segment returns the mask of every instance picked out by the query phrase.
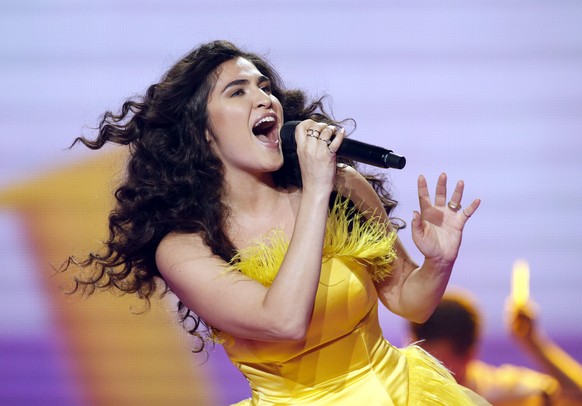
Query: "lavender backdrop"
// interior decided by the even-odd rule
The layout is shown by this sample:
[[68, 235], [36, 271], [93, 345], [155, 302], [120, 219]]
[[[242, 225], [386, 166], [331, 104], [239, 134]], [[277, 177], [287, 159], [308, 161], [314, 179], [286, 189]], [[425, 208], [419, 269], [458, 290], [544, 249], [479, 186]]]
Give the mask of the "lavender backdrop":
[[[582, 2], [561, 0], [499, 1], [281, 1], [277, 2], [197, 1], [111, 1], [80, 2], [56, 1], [2, 1], [0, 12], [0, 190], [90, 156], [84, 149], [63, 150], [87, 126], [93, 126], [104, 109], [115, 109], [127, 97], [143, 91], [177, 59], [199, 43], [222, 37], [270, 58], [289, 86], [307, 89], [312, 95], [331, 94], [336, 117], [355, 117], [359, 127], [353, 138], [384, 146], [407, 157], [406, 169], [389, 173], [399, 205], [396, 213], [408, 221], [416, 204], [416, 177], [424, 173], [433, 187], [439, 173], [446, 170], [451, 180], [465, 179], [467, 199], [481, 197], [483, 206], [467, 226], [462, 251], [451, 283], [474, 291], [486, 317], [484, 357], [493, 362], [510, 361], [529, 364], [507, 340], [503, 319], [504, 302], [510, 288], [510, 270], [515, 259], [524, 258], [531, 262], [531, 295], [540, 306], [542, 326], [577, 359], [582, 362], [581, 266], [582, 220], [578, 204], [582, 199]], [[32, 381], [36, 392], [70, 375], [65, 361], [59, 361], [59, 333], [50, 328], [51, 313], [29, 254], [31, 248], [21, 236], [22, 223], [12, 211], [0, 210], [0, 364], [20, 365], [20, 369], [0, 367], [0, 377]], [[218, 351], [204, 367], [215, 379], [224, 404], [246, 395], [246, 385]], [[403, 321], [384, 311], [382, 321], [387, 337], [396, 344], [406, 343]], [[51, 365], [46, 374], [30, 371], [22, 361], [27, 356]], [[74, 380], [52, 395], [76, 405]], [[415, 258], [419, 258], [406, 230], [400, 236]], [[11, 399], [11, 387], [1, 387], [0, 399]]]

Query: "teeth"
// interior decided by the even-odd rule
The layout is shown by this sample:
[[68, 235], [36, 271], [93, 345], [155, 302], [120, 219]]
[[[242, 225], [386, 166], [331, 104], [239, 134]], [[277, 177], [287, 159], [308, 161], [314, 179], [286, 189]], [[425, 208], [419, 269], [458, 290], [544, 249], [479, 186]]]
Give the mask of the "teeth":
[[267, 116], [258, 121], [254, 126], [255, 127], [256, 127], [261, 124], [265, 122], [273, 122], [275, 121], [274, 117], [271, 116]]

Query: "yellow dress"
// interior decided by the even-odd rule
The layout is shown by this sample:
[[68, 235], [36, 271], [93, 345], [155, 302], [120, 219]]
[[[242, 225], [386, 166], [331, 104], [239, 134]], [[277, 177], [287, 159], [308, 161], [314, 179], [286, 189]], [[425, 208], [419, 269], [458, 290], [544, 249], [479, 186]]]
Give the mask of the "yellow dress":
[[[378, 320], [378, 296], [373, 282], [389, 275], [394, 257], [394, 234], [387, 236], [383, 228], [373, 221], [359, 222], [358, 215], [348, 210], [346, 204], [336, 202], [328, 219], [321, 275], [312, 317], [305, 339], [298, 341], [267, 342], [234, 337], [221, 333], [220, 338], [230, 359], [249, 381], [253, 398], [241, 401], [236, 405], [319, 405], [323, 406], [384, 405], [459, 405], [488, 404], [471, 392], [456, 384], [451, 375], [433, 358], [417, 346], [397, 349], [384, 339]], [[276, 274], [287, 247], [284, 234], [278, 230], [267, 238], [240, 252], [232, 266], [269, 287]]]

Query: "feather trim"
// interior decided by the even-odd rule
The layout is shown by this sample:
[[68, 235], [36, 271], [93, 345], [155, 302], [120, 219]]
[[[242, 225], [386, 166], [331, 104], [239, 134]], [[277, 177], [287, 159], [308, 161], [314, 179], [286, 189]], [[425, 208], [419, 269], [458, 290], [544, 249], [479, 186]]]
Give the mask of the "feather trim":
[[[394, 248], [396, 237], [396, 232], [387, 233], [385, 224], [372, 215], [368, 220], [354, 208], [349, 208], [349, 200], [341, 198], [339, 194], [328, 214], [324, 244], [323, 255], [323, 261], [336, 257], [352, 259], [367, 267], [373, 280], [378, 282], [390, 275], [396, 254]], [[239, 250], [230, 263], [231, 269], [240, 271], [244, 274], [256, 280], [265, 286], [270, 286], [276, 275], [286, 253], [289, 242], [283, 230], [278, 228], [273, 230], [267, 235], [246, 248]]]
[[345, 257], [352, 258], [361, 264], [367, 267], [374, 281], [378, 282], [384, 279], [391, 273], [393, 263], [396, 257], [396, 253], [394, 249], [394, 243], [396, 239], [396, 232], [387, 233], [386, 225], [374, 215], [367, 219], [357, 209], [349, 207], [349, 200], [341, 198], [338, 194], [327, 220], [323, 254], [324, 259], [335, 257]]
[[409, 374], [409, 404], [414, 405], [437, 406], [446, 406], [489, 405], [489, 403], [473, 392], [457, 383], [451, 373], [444, 367], [442, 363], [417, 345], [411, 345], [401, 350], [407, 358]]

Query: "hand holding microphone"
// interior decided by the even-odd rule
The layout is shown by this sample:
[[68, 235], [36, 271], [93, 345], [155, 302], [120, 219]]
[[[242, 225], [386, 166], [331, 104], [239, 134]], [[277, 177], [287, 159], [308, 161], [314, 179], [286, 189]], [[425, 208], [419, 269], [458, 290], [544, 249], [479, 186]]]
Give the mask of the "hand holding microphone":
[[[336, 152], [337, 156], [360, 162], [377, 167], [403, 169], [406, 163], [405, 157], [395, 154], [390, 150], [385, 149], [381, 147], [375, 146], [351, 139], [345, 138]], [[296, 149], [295, 134], [295, 128], [301, 121], [289, 121], [284, 124], [281, 129], [281, 138], [284, 145], [289, 145]]]

